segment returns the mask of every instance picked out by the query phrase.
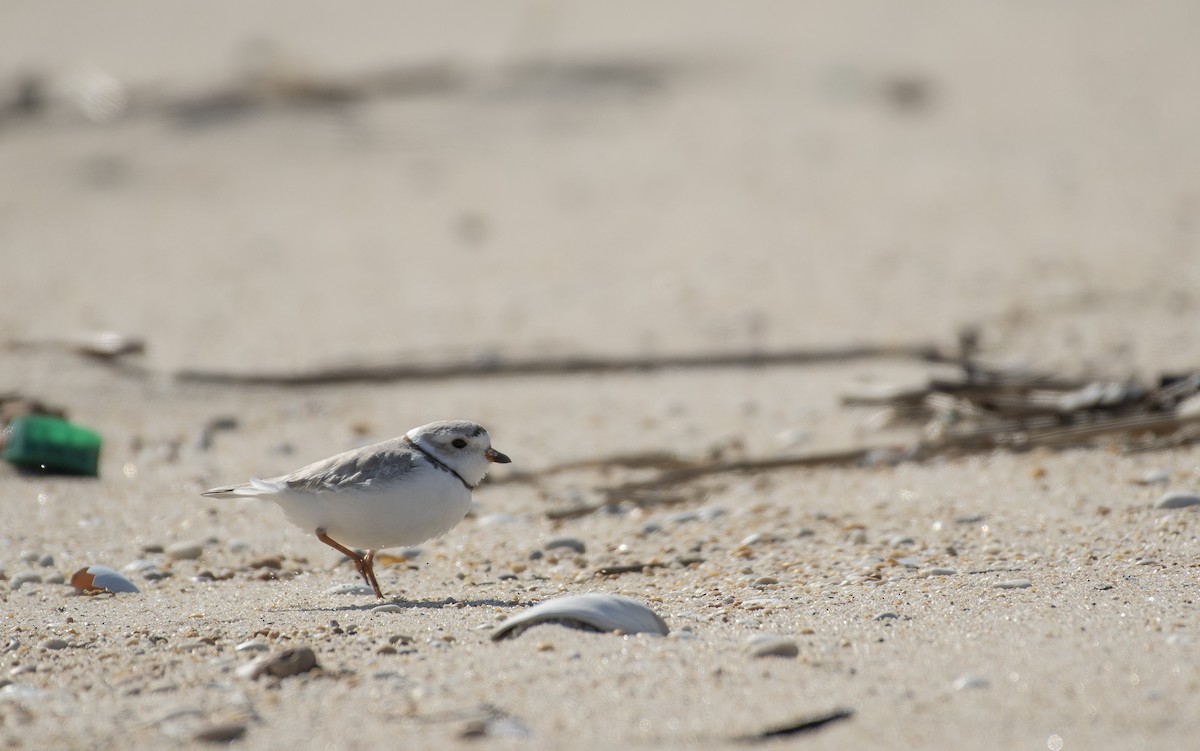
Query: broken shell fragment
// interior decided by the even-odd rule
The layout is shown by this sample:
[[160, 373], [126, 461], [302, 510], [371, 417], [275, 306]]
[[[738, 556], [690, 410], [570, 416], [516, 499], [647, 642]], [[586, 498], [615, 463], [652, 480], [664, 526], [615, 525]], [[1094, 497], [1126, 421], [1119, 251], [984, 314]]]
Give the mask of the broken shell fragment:
[[98, 565], [92, 565], [78, 570], [71, 576], [70, 585], [81, 592], [137, 593], [141, 591], [128, 579], [113, 569]]
[[603, 633], [617, 631], [627, 634], [648, 633], [666, 636], [670, 631], [661, 617], [642, 603], [621, 596], [601, 594], [586, 594], [556, 598], [539, 604], [502, 622], [492, 634], [492, 640], [498, 640], [516, 637], [531, 627], [545, 623], [553, 623], [576, 629]]
[[281, 679], [291, 676], [305, 673], [319, 667], [314, 651], [308, 645], [290, 648], [276, 653], [261, 656], [239, 667], [236, 672], [240, 677], [255, 680], [264, 675]]

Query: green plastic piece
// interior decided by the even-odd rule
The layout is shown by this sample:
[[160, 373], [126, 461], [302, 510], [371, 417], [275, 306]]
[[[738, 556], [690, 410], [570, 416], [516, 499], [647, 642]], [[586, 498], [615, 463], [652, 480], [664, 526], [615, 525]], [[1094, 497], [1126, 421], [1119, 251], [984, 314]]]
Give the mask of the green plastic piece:
[[54, 417], [34, 414], [21, 416], [12, 420], [4, 450], [1, 458], [16, 465], [51, 472], [91, 476], [97, 476], [100, 450], [102, 442], [101, 436], [94, 432]]

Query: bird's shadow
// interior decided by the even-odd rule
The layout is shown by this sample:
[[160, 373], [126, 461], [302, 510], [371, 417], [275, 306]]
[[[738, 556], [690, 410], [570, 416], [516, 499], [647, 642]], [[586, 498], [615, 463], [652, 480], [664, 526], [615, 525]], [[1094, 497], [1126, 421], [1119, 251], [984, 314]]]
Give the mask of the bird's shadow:
[[426, 609], [440, 609], [450, 607], [481, 607], [518, 608], [526, 606], [509, 600], [488, 599], [468, 600], [458, 600], [451, 598], [439, 600], [405, 600], [397, 598], [390, 598], [382, 601], [376, 601], [366, 604], [355, 604], [333, 607], [301, 607], [277, 608], [275, 612], [369, 612], [375, 608], [384, 605], [395, 605], [405, 610]]

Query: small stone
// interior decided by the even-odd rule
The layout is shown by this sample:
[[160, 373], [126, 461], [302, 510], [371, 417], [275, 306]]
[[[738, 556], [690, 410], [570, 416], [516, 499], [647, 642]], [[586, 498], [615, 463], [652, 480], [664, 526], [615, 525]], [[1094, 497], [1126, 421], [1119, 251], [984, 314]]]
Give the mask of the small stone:
[[230, 743], [243, 737], [247, 730], [246, 725], [239, 723], [220, 723], [205, 726], [196, 731], [193, 735], [193, 739], [204, 742], [217, 743]]
[[30, 571], [14, 575], [10, 580], [10, 586], [12, 590], [17, 590], [26, 583], [42, 583], [42, 575], [36, 572]]
[[541, 560], [544, 556], [543, 551], [539, 550], [534, 550], [529, 553], [528, 560]]
[[347, 584], [336, 585], [325, 590], [327, 594], [344, 595], [373, 595], [374, 592], [372, 588], [363, 584], [345, 583]]
[[681, 524], [696, 521], [700, 518], [698, 512], [692, 511], [685, 511], [667, 515], [662, 521], [672, 524]]
[[918, 576], [923, 577], [948, 576], [952, 576], [958, 573], [956, 569], [945, 567], [932, 567], [918, 573]]
[[197, 559], [202, 555], [203, 549], [203, 544], [196, 542], [180, 542], [168, 546], [165, 550], [166, 555], [173, 560], [192, 560]]
[[50, 567], [54, 565], [55, 561], [54, 557], [50, 554], [45, 554], [38, 559], [38, 564], [43, 567]]
[[520, 520], [515, 516], [501, 512], [497, 512], [482, 516], [477, 519], [477, 524], [482, 527], [506, 525], [518, 522]]
[[1033, 585], [1029, 580], [1023, 579], [1015, 579], [996, 582], [993, 586], [994, 588], [1009, 589], [1029, 588]]
[[1185, 493], [1174, 492], [1165, 494], [1154, 505], [1155, 508], [1164, 509], [1177, 509], [1190, 507], [1200, 505], [1200, 495]]
[[793, 658], [799, 655], [799, 648], [795, 641], [787, 637], [772, 635], [758, 635], [750, 639], [747, 646], [749, 654], [756, 657], [776, 656], [780, 657]]
[[865, 530], [861, 529], [855, 529], [848, 534], [847, 541], [852, 544], [865, 544], [867, 541], [867, 535]]
[[989, 687], [990, 683], [987, 679], [979, 676], [969, 674], [965, 674], [955, 679], [952, 684], [954, 690], [977, 689]]
[[121, 570], [127, 573], [144, 573], [144, 572], [158, 569], [157, 563], [148, 559], [138, 559], [126, 564]]
[[23, 664], [14, 667], [9, 671], [9, 675], [14, 677], [37, 672], [37, 666], [33, 664]]
[[67, 641], [57, 638], [51, 638], [42, 642], [41, 647], [48, 650], [59, 650], [67, 648], [69, 645]]
[[164, 546], [158, 543], [147, 543], [141, 547], [141, 552], [145, 554], [160, 554], [164, 552]]
[[763, 586], [777, 584], [779, 581], [775, 576], [761, 576], [753, 582], [754, 586]]
[[65, 577], [60, 573], [56, 572], [51, 574], [50, 574], [43, 578], [43, 583], [52, 584], [61, 584], [65, 583]]
[[889, 539], [888, 544], [892, 547], [911, 546], [915, 544], [915, 540], [911, 536], [901, 535], [895, 535]]
[[1170, 470], [1163, 468], [1148, 470], [1135, 482], [1144, 485], [1166, 484], [1170, 479]]
[[893, 612], [887, 612], [876, 615], [873, 620], [877, 621], [894, 620], [899, 619], [899, 615]]
[[20, 562], [29, 563], [33, 563], [37, 561], [39, 557], [38, 553], [34, 551], [22, 551], [19, 555]]
[[742, 601], [742, 607], [747, 610], [756, 610], [776, 607], [782, 605], [782, 600], [778, 598], [762, 598], [753, 598]]
[[228, 546], [229, 551], [235, 553], [241, 553], [249, 551], [252, 547], [248, 541], [239, 538], [229, 539]]
[[235, 651], [240, 652], [260, 652], [269, 651], [270, 648], [268, 644], [260, 641], [255, 641], [246, 641], [239, 644], [235, 647]]
[[370, 612], [375, 613], [396, 613], [403, 612], [404, 609], [400, 606], [396, 604], [384, 604], [371, 608]]
[[398, 651], [394, 646], [388, 645], [382, 645], [375, 650], [375, 653], [381, 655], [393, 655], [398, 653]]
[[556, 537], [547, 540], [543, 546], [544, 551], [549, 551], [561, 548], [567, 548], [578, 554], [584, 554], [586, 551], [586, 544], [581, 540], [574, 537]]
[[807, 442], [811, 439], [811, 432], [802, 428], [793, 428], [784, 431], [776, 435], [777, 442], [784, 447], [794, 447]]
[[756, 531], [756, 533], [742, 537], [741, 547], [748, 547], [756, 545], [761, 542], [778, 542], [779, 538], [772, 534], [761, 531]]
[[265, 569], [280, 570], [282, 567], [282, 559], [278, 556], [266, 556], [252, 561], [247, 565], [251, 569]]

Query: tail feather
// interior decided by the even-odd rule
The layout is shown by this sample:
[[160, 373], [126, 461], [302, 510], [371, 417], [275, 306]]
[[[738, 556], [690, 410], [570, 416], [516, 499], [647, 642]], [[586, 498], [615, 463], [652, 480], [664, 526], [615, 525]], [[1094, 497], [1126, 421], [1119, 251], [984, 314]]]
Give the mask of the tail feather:
[[201, 495], [209, 497], [227, 498], [240, 497], [250, 497], [273, 494], [279, 491], [280, 487], [278, 483], [252, 478], [249, 483], [215, 488], [205, 491]]

